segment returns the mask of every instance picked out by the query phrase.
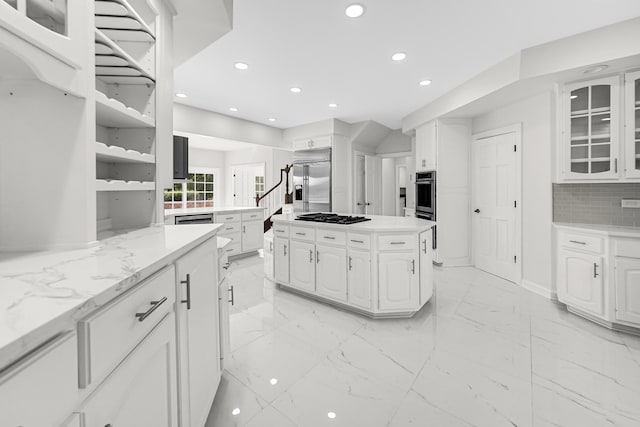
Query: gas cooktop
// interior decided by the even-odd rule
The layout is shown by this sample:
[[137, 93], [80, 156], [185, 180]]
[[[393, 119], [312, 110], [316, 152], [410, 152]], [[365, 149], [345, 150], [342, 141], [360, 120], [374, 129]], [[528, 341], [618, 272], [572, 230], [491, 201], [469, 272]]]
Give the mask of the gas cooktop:
[[306, 221], [328, 223], [338, 224], [342, 224], [347, 225], [366, 221], [370, 221], [372, 219], [361, 216], [354, 216], [340, 215], [332, 213], [312, 213], [308, 214], [303, 214], [298, 216], [295, 220]]

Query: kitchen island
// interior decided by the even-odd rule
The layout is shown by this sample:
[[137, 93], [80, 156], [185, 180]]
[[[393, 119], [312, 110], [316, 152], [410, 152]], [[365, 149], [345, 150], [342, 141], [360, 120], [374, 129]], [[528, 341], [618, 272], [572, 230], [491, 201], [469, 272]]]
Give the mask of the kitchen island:
[[272, 216], [274, 239], [265, 248], [265, 262], [273, 262], [273, 270], [268, 265], [265, 271], [273, 271], [273, 280], [285, 289], [375, 318], [384, 317], [410, 317], [423, 307], [433, 295], [433, 267], [432, 228], [435, 222], [406, 217], [367, 216], [367, 221], [350, 224], [342, 224], [304, 221], [297, 219], [297, 213]]

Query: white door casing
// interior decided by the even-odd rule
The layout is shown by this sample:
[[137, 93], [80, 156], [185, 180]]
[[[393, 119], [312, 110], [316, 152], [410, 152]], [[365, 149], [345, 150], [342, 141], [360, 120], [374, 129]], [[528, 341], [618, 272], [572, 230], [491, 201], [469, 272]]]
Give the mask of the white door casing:
[[521, 133], [519, 125], [475, 135], [472, 144], [473, 184], [472, 209], [473, 252], [475, 267], [518, 284], [521, 279], [521, 187]]

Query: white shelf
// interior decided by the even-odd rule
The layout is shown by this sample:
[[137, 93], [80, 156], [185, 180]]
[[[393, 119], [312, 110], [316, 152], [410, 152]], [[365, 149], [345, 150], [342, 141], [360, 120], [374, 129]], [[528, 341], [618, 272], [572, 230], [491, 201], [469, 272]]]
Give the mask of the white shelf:
[[155, 190], [155, 182], [128, 181], [118, 180], [110, 180], [96, 179], [96, 191], [100, 192], [117, 191], [151, 191]]
[[105, 144], [100, 142], [96, 142], [96, 159], [101, 161], [113, 163], [134, 163], [155, 164], [155, 156], [150, 154], [140, 152], [133, 150], [125, 150], [124, 148], [116, 146], [108, 146]]
[[149, 73], [134, 59], [125, 51], [98, 29], [96, 29], [95, 33], [96, 55], [95, 59], [96, 67], [96, 76], [107, 83], [137, 84], [155, 84], [155, 78]]
[[155, 128], [155, 120], [148, 116], [142, 114], [134, 109], [127, 107], [121, 102], [107, 96], [101, 92], [96, 91], [96, 122], [100, 125], [108, 127], [129, 128]]
[[155, 36], [150, 28], [133, 8], [126, 0], [97, 0], [95, 3], [95, 18], [96, 26], [103, 31], [105, 35], [115, 41], [123, 41], [146, 42], [151, 43], [155, 42]]

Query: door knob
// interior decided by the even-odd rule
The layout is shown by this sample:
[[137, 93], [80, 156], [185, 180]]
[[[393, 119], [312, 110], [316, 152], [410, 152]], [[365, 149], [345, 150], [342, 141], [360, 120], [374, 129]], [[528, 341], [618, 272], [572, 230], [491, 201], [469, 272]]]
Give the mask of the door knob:
[[480, 209], [475, 209], [474, 212], [476, 213], [480, 213]]

